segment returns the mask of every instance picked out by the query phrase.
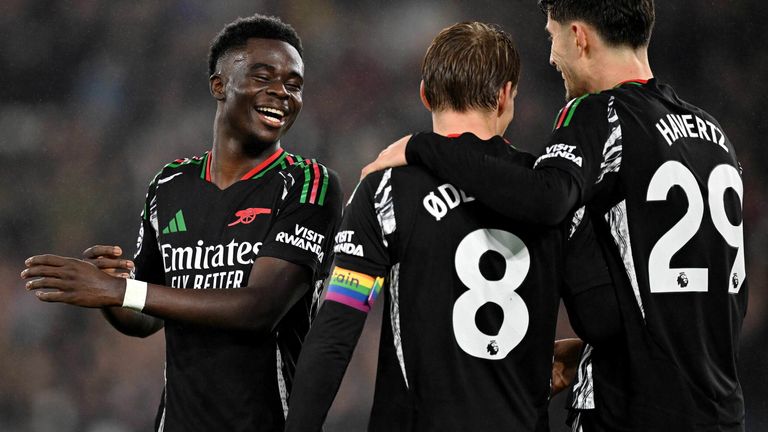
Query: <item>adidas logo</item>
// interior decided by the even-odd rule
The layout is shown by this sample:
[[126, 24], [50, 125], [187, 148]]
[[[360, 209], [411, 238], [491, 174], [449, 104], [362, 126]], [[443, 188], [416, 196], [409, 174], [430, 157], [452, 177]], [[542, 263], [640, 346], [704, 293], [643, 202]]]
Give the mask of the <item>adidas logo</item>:
[[174, 217], [167, 226], [162, 229], [162, 234], [166, 234], [180, 232], [186, 232], [187, 230], [185, 222], [183, 215], [182, 210], [179, 210]]

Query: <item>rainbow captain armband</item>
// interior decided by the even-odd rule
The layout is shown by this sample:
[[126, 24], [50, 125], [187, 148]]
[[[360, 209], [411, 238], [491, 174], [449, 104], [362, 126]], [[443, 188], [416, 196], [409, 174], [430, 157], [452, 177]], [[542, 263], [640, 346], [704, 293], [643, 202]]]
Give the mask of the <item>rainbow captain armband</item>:
[[369, 312], [380, 292], [384, 281], [384, 277], [374, 277], [366, 274], [353, 271], [335, 266], [329, 284], [326, 299], [346, 305], [365, 312]]

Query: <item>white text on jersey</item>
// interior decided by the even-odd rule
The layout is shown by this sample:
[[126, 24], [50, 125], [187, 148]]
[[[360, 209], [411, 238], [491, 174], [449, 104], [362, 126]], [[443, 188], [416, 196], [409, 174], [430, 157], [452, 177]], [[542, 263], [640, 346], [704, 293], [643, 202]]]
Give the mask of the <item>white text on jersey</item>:
[[322, 244], [324, 240], [325, 236], [307, 228], [296, 224], [293, 234], [285, 232], [279, 232], [274, 240], [288, 244], [313, 252], [318, 256], [318, 260], [322, 262], [324, 257], [324, 253], [322, 249]]
[[695, 115], [689, 114], [680, 115], [674, 114], [667, 114], [666, 117], [662, 117], [656, 124], [656, 128], [661, 134], [670, 146], [680, 138], [700, 138], [716, 144], [720, 146], [728, 153], [728, 149], [725, 144], [725, 135], [716, 125]]
[[423, 206], [438, 222], [447, 215], [448, 211], [457, 208], [459, 204], [473, 201], [476, 199], [466, 195], [466, 193], [450, 184], [446, 183], [437, 188], [438, 195], [432, 190], [423, 200]]
[[335, 238], [334, 253], [342, 253], [355, 256], [364, 257], [363, 247], [362, 244], [356, 244], [351, 241], [353, 241], [354, 231], [350, 230], [346, 230], [342, 231], [339, 231]]
[[226, 245], [212, 245], [204, 246], [203, 240], [197, 240], [197, 247], [181, 247], [175, 248], [168, 244], [162, 244], [160, 248], [162, 252], [165, 272], [185, 270], [203, 270], [237, 265], [248, 265], [253, 263], [253, 258], [258, 252], [262, 242], [252, 243], [245, 242], [239, 244], [233, 240]]
[[582, 166], [583, 161], [582, 157], [575, 154], [576, 146], [574, 145], [569, 145], [562, 143], [547, 146], [544, 154], [537, 159], [534, 166], [536, 166], [542, 161], [551, 158], [558, 157], [566, 159], [574, 163], [580, 167]]

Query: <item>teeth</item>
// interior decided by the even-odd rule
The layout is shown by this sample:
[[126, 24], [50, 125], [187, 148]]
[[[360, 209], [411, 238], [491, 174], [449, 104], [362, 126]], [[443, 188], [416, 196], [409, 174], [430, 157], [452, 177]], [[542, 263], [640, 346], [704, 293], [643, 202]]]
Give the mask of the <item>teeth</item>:
[[266, 113], [274, 114], [282, 118], [285, 114], [283, 111], [276, 109], [265, 107], [260, 107], [256, 109], [258, 111]]

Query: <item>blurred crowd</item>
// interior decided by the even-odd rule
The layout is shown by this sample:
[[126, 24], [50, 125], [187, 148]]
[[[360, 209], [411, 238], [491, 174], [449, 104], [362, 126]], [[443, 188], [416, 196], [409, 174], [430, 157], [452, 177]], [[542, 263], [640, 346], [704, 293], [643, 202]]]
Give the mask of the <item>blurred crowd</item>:
[[[533, 0], [414, 1], [268, 0], [205, 1], [3, 0], [0, 4], [0, 164], [0, 431], [125, 432], [150, 430], [163, 385], [164, 340], [161, 334], [142, 340], [119, 335], [95, 311], [41, 303], [25, 290], [18, 275], [27, 256], [46, 252], [76, 256], [91, 244], [117, 244], [132, 255], [147, 183], [164, 164], [176, 158], [201, 154], [210, 147], [215, 104], [207, 89], [206, 59], [209, 42], [228, 21], [257, 12], [280, 16], [298, 30], [305, 47], [306, 82], [303, 112], [282, 145], [290, 151], [319, 159], [340, 173], [346, 195], [355, 187], [360, 168], [389, 143], [409, 132], [431, 128], [430, 117], [417, 100], [421, 59], [431, 39], [442, 28], [461, 20], [496, 22], [512, 34], [522, 55], [523, 67], [515, 120], [506, 135], [520, 149], [540, 153], [556, 111], [564, 104], [562, 81], [549, 65], [544, 19]], [[768, 111], [768, 54], [761, 42], [767, 5], [759, 0], [659, 0], [650, 57], [657, 78], [674, 86], [679, 95], [715, 115], [734, 144], [744, 169], [745, 188], [744, 211], [750, 303], [741, 346], [741, 376], [747, 403], [748, 431], [768, 431], [768, 371], [764, 364], [768, 332], [765, 258], [768, 254], [768, 199], [765, 141], [768, 129], [764, 114]], [[364, 429], [375, 368], [378, 313], [373, 315], [328, 422], [330, 431], [355, 431]], [[553, 426], [561, 423], [563, 400], [553, 401]], [[558, 330], [561, 337], [571, 334], [564, 318]]]

